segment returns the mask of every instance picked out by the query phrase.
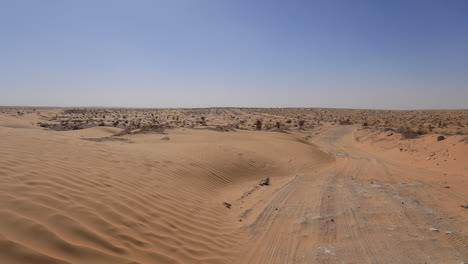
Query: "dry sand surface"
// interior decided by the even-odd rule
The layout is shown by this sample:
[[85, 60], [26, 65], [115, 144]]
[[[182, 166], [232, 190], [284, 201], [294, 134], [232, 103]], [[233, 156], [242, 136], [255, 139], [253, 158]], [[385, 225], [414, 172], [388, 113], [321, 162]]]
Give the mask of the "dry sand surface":
[[[468, 110], [432, 111], [394, 111], [327, 109], [263, 109], [221, 108], [199, 109], [71, 109], [2, 107], [0, 111], [0, 264], [32, 264], [73, 263], [81, 264], [222, 263], [282, 263], [468, 263], [468, 207], [468, 176]], [[260, 180], [270, 178], [270, 185], [260, 186]]]

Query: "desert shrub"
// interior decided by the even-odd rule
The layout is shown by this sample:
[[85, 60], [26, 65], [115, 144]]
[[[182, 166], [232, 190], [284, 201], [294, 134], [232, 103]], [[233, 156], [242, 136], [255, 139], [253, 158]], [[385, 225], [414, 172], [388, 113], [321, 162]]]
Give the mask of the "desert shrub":
[[430, 124], [429, 123], [428, 128], [429, 132], [432, 132], [435, 127]]
[[261, 120], [257, 120], [255, 124], [256, 131], [257, 130], [261, 130], [262, 126], [262, 121]]
[[424, 130], [420, 128], [421, 129], [419, 129], [414, 132], [418, 135], [422, 135], [427, 134], [427, 131]]
[[412, 139], [417, 138], [420, 134], [417, 133], [408, 127], [401, 127], [397, 129], [396, 132], [401, 134], [403, 140], [404, 139]]
[[339, 123], [341, 125], [352, 125], [352, 122], [348, 119], [344, 120], [340, 120]]

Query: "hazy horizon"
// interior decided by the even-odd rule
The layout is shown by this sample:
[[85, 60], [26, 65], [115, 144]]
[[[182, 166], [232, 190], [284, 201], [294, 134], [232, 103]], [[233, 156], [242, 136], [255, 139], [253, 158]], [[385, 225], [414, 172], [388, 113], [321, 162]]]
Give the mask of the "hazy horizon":
[[57, 0], [35, 1], [0, 1], [0, 105], [8, 106], [107, 107], [149, 108], [246, 107], [303, 107], [402, 110], [431, 109], [468, 109], [468, 2], [460, 0], [444, 1], [208, 1], [61, 1]]

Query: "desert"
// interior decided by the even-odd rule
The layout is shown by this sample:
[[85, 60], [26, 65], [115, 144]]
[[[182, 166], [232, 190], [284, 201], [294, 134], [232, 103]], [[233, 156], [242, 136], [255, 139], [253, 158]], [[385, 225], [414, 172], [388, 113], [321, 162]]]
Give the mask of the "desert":
[[240, 108], [162, 109], [1, 107], [0, 112], [0, 263], [16, 264], [33, 263], [261, 263], [460, 263], [468, 259], [468, 195], [468, 110], [401, 111], [295, 108]]
[[8, 0], [0, 2], [0, 264], [468, 264], [468, 0], [138, 0]]

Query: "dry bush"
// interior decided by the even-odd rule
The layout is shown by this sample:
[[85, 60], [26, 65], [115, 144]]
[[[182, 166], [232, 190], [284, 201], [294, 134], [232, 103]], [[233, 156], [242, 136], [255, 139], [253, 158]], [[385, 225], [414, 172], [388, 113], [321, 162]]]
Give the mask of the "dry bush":
[[401, 134], [403, 140], [404, 139], [413, 139], [425, 134], [427, 134], [427, 132], [423, 130], [417, 129], [419, 130], [415, 131], [408, 127], [401, 127], [397, 129], [396, 132]]
[[352, 125], [353, 123], [349, 120], [351, 119], [348, 119], [344, 120], [339, 120], [339, 124], [342, 125]]
[[257, 130], [261, 130], [262, 128], [262, 121], [261, 120], [257, 120], [255, 124], [256, 131]]

